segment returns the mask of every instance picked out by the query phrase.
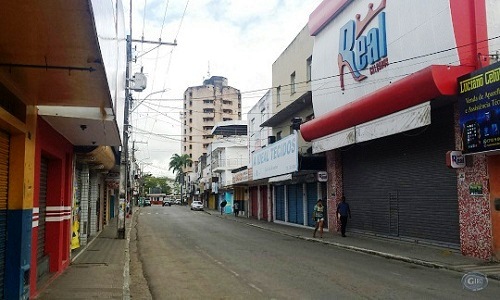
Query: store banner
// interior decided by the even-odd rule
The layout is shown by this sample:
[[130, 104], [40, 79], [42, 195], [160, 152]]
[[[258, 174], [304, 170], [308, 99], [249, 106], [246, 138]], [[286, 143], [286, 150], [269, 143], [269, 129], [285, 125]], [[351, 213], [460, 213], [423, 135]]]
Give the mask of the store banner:
[[500, 149], [500, 62], [463, 76], [458, 79], [459, 97], [458, 101], [460, 117], [460, 124], [464, 154], [476, 153]]
[[267, 178], [280, 175], [294, 172], [298, 170], [298, 149], [297, 134], [294, 133], [276, 142], [254, 152], [253, 159], [253, 180]]

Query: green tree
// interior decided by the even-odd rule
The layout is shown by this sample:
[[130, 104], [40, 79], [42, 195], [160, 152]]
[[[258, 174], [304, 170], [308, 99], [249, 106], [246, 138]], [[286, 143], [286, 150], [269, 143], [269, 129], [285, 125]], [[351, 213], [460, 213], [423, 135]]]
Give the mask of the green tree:
[[175, 182], [179, 183], [181, 187], [181, 201], [183, 201], [184, 197], [183, 198], [184, 173], [185, 168], [189, 165], [191, 165], [192, 161], [189, 155], [185, 154], [181, 155], [177, 154], [174, 154], [170, 159], [169, 166], [169, 170], [173, 171], [175, 175]]
[[144, 192], [145, 194], [149, 193], [150, 189], [155, 188], [159, 188], [161, 192], [166, 194], [169, 195], [173, 192], [172, 191], [171, 187], [168, 183], [172, 181], [172, 179], [165, 177], [155, 177], [149, 174], [143, 177], [143, 182]]

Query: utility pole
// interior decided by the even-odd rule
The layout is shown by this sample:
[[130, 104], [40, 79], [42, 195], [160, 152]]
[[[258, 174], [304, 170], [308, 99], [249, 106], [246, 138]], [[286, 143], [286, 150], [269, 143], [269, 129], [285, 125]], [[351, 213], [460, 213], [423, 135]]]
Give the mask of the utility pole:
[[176, 42], [171, 43], [158, 41], [147, 41], [143, 38], [140, 40], [136, 40], [132, 39], [132, 0], [129, 1], [129, 20], [130, 24], [129, 33], [126, 40], [126, 54], [127, 58], [126, 69], [126, 78], [125, 101], [124, 110], [123, 145], [121, 154], [120, 175], [119, 206], [119, 210], [117, 224], [117, 236], [120, 240], [125, 238], [125, 212], [127, 204], [131, 212], [133, 207], [130, 197], [131, 192], [130, 167], [131, 163], [129, 159], [129, 139], [130, 129], [129, 118], [132, 100], [131, 90], [143, 90], [145, 86], [140, 89], [131, 88], [131, 65], [133, 61], [132, 56], [132, 42], [138, 42], [151, 44], [155, 44], [159, 46], [164, 45], [177, 46]]

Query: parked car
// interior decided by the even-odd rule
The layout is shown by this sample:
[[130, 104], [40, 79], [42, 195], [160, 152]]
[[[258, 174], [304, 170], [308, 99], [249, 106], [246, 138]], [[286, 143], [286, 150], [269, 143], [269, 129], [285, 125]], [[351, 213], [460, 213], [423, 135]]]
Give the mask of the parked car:
[[163, 200], [163, 204], [161, 205], [166, 206], [171, 206], [172, 202], [171, 204], [171, 200], [165, 199]]
[[151, 200], [148, 198], [147, 197], [144, 201], [144, 206], [151, 206]]
[[191, 210], [204, 210], [203, 203], [200, 201], [193, 201], [191, 204]]
[[173, 204], [180, 205], [181, 203], [180, 199], [176, 199], [173, 203]]

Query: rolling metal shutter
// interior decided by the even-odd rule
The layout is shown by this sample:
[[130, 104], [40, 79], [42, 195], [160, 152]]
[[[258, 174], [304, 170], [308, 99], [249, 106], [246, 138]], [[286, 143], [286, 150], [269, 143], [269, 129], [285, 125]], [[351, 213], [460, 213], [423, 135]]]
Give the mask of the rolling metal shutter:
[[262, 208], [262, 218], [265, 220], [267, 220], [268, 216], [268, 212], [267, 193], [267, 186], [261, 186], [261, 191], [260, 189], [261, 194]]
[[275, 191], [276, 195], [275, 204], [276, 202], [276, 220], [285, 221], [285, 186], [274, 186]]
[[258, 218], [258, 191], [257, 187], [251, 187], [250, 190], [251, 211], [251, 216], [255, 218]]
[[394, 135], [357, 145], [342, 153], [344, 194], [354, 216], [350, 221], [349, 228], [391, 236], [421, 240], [457, 248], [459, 244], [459, 226], [456, 173], [445, 166], [445, 152], [454, 148], [453, 108], [449, 106], [432, 111], [432, 125], [403, 133]]
[[42, 277], [46, 273], [48, 272], [48, 261], [45, 252], [46, 225], [46, 210], [47, 188], [48, 166], [48, 159], [42, 157], [41, 161], [40, 174], [39, 206], [39, 221], [38, 228], [37, 251], [37, 274], [38, 278]]
[[287, 185], [288, 209], [288, 221], [292, 223], [297, 223], [297, 208], [296, 189], [297, 189], [296, 185]]
[[[316, 223], [312, 221], [312, 215], [313, 211], [318, 199], [317, 190], [317, 183], [307, 183], [307, 210], [308, 222], [309, 226], [314, 227]], [[326, 208], [324, 211], [325, 217], [326, 215]]]
[[304, 207], [303, 206], [302, 184], [293, 184], [287, 186], [288, 206], [288, 218], [289, 222], [299, 224], [304, 224], [304, 220], [303, 211]]
[[1, 131], [0, 132], [0, 299], [4, 299], [4, 285], [6, 253], [7, 220], [7, 210], [8, 208], [7, 203], [8, 199], [9, 165], [9, 159], [10, 139], [9, 135]]

